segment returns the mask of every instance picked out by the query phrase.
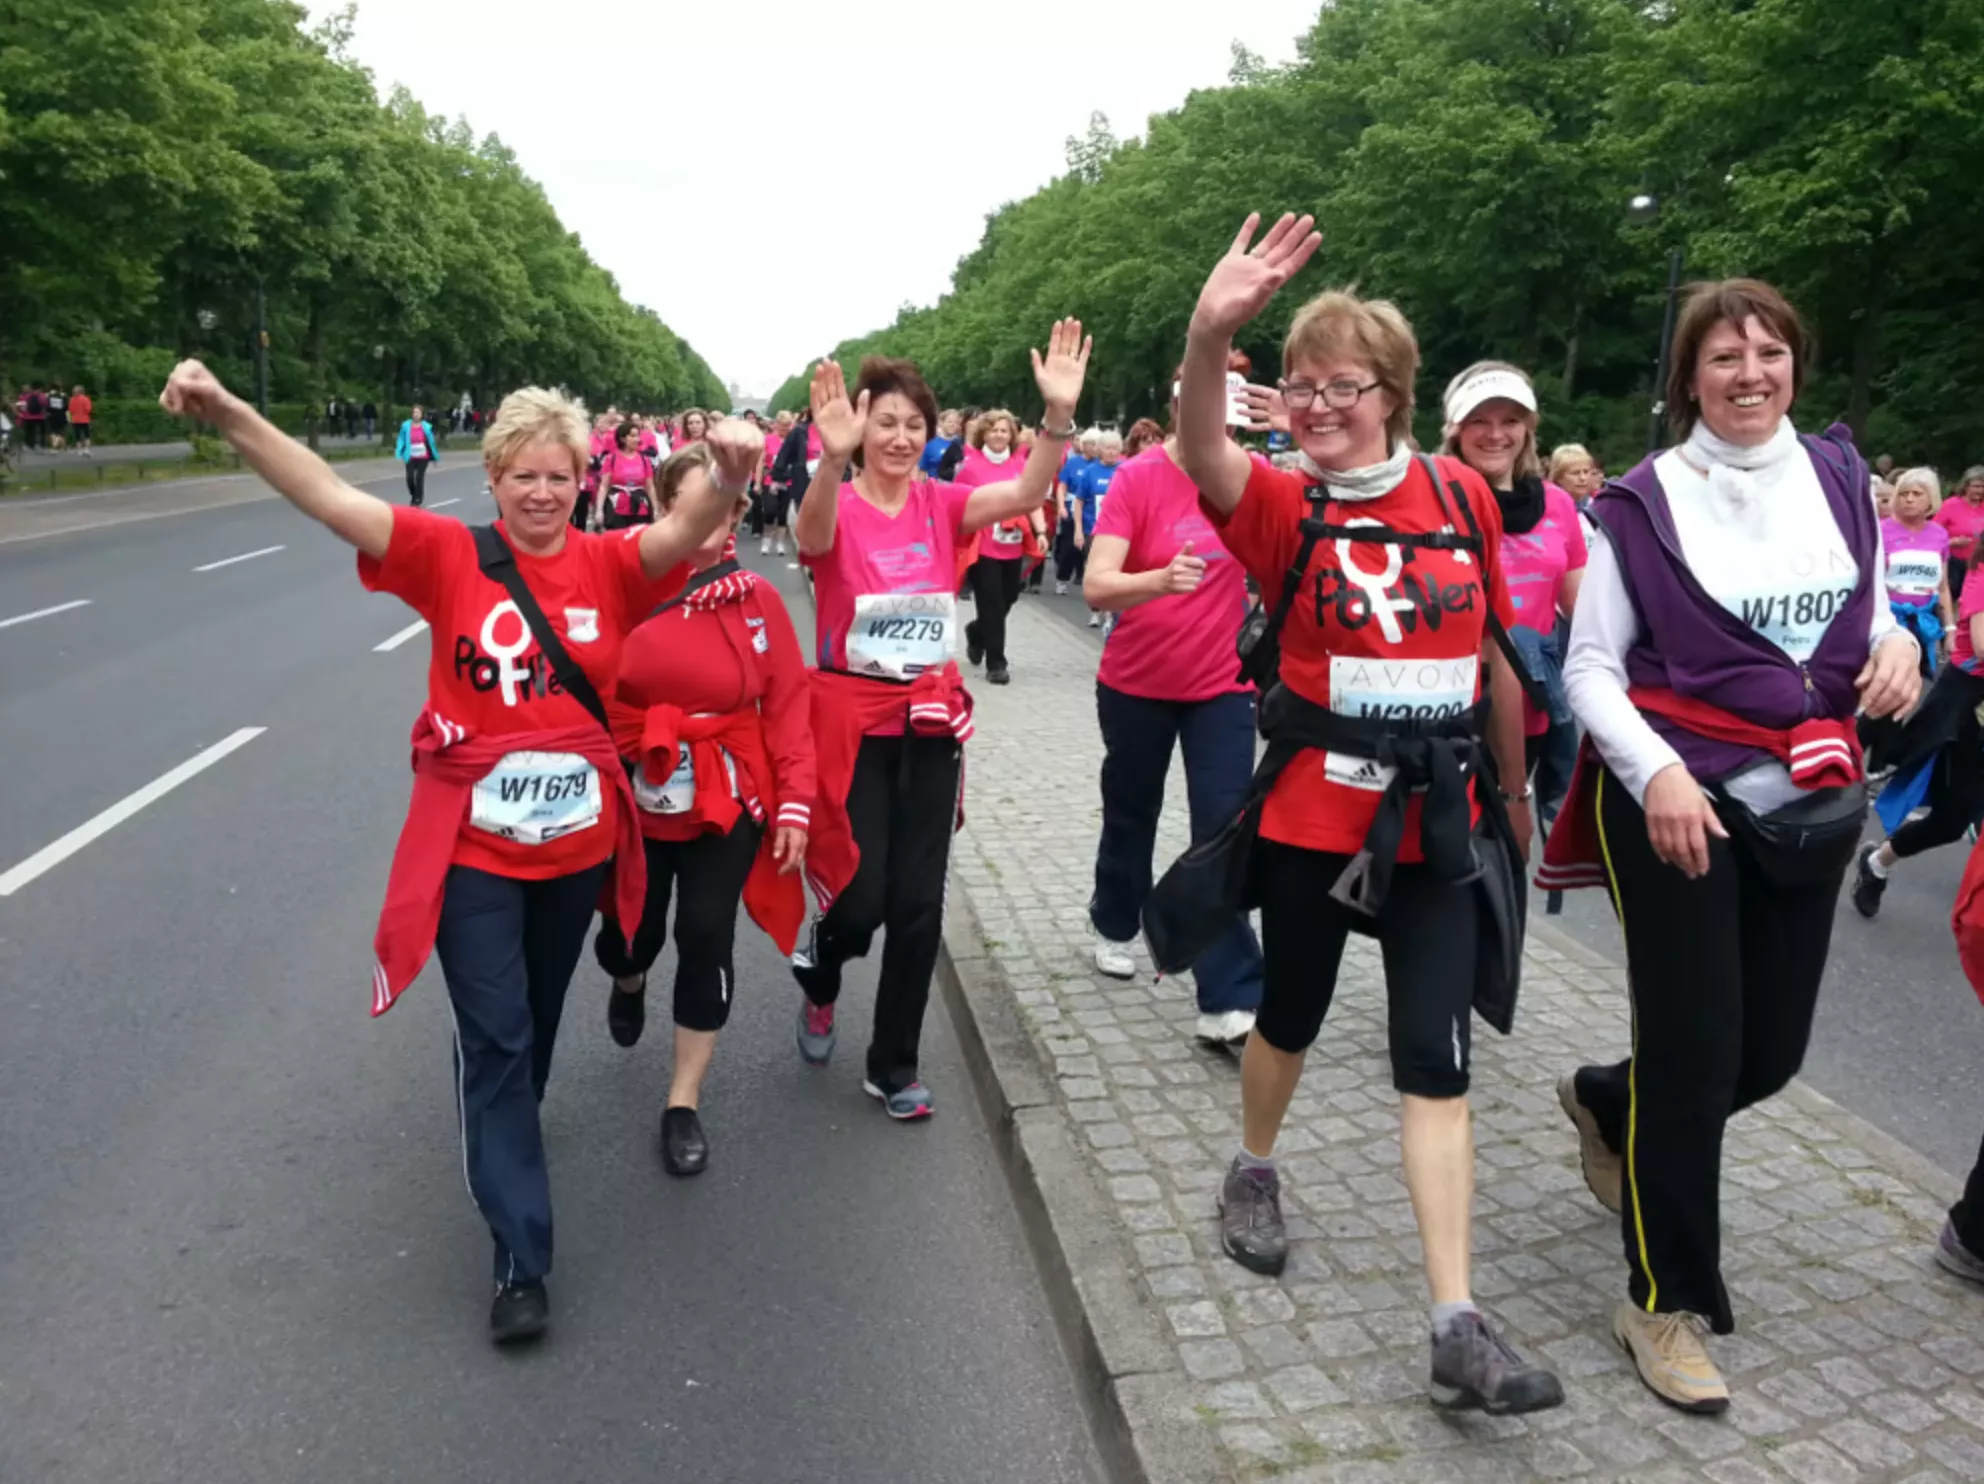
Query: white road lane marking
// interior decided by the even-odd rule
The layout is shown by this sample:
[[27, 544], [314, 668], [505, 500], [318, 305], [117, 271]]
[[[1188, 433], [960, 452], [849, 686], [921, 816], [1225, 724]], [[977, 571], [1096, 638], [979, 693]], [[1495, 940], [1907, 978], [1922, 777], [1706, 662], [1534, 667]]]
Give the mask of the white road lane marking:
[[203, 573], [279, 552], [286, 549], [286, 545], [275, 545], [217, 561], [190, 569], [195, 573]]
[[461, 497], [453, 497], [449, 499], [440, 501], [430, 504], [425, 508], [432, 509], [444, 508], [461, 502]]
[[136, 791], [9, 870], [0, 875], [0, 898], [8, 897], [179, 786], [265, 732], [265, 727], [244, 727]]
[[373, 647], [374, 652], [391, 652], [428, 629], [428, 622], [424, 620], [419, 620]]
[[0, 620], [0, 630], [9, 627], [65, 612], [91, 604], [94, 600], [75, 600], [70, 602]]

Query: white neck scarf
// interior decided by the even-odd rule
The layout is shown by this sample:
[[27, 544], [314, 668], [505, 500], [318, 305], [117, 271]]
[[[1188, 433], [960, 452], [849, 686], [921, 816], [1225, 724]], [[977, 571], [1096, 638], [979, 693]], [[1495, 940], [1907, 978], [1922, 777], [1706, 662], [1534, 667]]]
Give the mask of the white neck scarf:
[[1012, 451], [1011, 447], [996, 454], [990, 450], [981, 448], [980, 451], [984, 458], [995, 465], [1001, 465], [1010, 458]]
[[1706, 473], [1715, 515], [1754, 536], [1762, 531], [1765, 513], [1763, 504], [1791, 466], [1790, 460], [1803, 452], [1793, 422], [1786, 416], [1768, 440], [1758, 445], [1736, 445], [1712, 433], [1704, 421], [1698, 420], [1680, 450], [1685, 461]]
[[1351, 470], [1324, 470], [1306, 452], [1300, 455], [1300, 467], [1311, 477], [1323, 483], [1331, 499], [1354, 503], [1376, 499], [1397, 489], [1405, 480], [1413, 455], [1408, 445], [1401, 441], [1394, 444], [1390, 457], [1381, 463]]

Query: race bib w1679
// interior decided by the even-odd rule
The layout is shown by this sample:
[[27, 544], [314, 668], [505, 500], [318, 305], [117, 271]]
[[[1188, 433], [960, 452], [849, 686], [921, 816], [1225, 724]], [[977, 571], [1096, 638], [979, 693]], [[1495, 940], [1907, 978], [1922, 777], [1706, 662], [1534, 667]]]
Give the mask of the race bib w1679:
[[853, 673], [898, 680], [913, 680], [928, 670], [941, 668], [951, 660], [956, 620], [956, 601], [953, 594], [933, 593], [858, 596], [854, 603], [854, 618], [847, 636], [848, 669]]
[[522, 751], [510, 753], [473, 788], [470, 818], [472, 827], [522, 844], [539, 845], [597, 824], [602, 812], [601, 786], [597, 770], [585, 757], [569, 754]]

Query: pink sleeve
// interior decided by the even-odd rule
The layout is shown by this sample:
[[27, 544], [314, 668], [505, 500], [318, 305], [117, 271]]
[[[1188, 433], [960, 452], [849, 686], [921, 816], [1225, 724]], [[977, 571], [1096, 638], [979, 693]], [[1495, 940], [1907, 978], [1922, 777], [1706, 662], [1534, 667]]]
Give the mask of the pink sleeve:
[[961, 542], [968, 538], [962, 529], [966, 507], [972, 493], [972, 488], [964, 484], [932, 481], [933, 489], [939, 504], [941, 525], [952, 533], [955, 540]]
[[1584, 568], [1588, 563], [1589, 556], [1583, 521], [1580, 517], [1575, 501], [1566, 491], [1558, 490], [1563, 499], [1563, 521], [1567, 534], [1565, 539], [1567, 572]]
[[1131, 497], [1141, 495], [1143, 481], [1139, 476], [1120, 467], [1102, 504], [1094, 532], [1095, 536], [1111, 535], [1134, 542], [1136, 518], [1143, 500]]
[[1958, 616], [1960, 622], [1966, 622], [1984, 610], [1984, 565], [1968, 567], [1960, 598]]

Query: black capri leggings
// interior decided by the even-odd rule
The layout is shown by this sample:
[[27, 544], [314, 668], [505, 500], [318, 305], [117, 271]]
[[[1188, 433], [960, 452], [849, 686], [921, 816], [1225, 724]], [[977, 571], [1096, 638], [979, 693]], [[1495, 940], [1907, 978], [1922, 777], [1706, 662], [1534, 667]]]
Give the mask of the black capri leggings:
[[1984, 811], [1984, 735], [1973, 709], [1967, 708], [1961, 714], [1954, 736], [1942, 747], [1932, 764], [1927, 799], [1929, 814], [1902, 824], [1890, 837], [1889, 844], [1898, 858], [1906, 858], [1958, 841]]
[[[1479, 919], [1475, 886], [1442, 880], [1420, 863], [1396, 866], [1386, 900], [1374, 923], [1386, 973], [1389, 1048], [1396, 1091], [1426, 1098], [1458, 1098], [1468, 1091], [1472, 1004]], [[1357, 914], [1328, 895], [1351, 857], [1260, 839], [1254, 864], [1260, 886], [1265, 986], [1254, 1032], [1288, 1054], [1305, 1051], [1315, 1040], [1332, 1001], [1346, 942]]]
[[418, 458], [410, 458], [405, 465], [405, 478], [411, 504], [418, 506], [424, 501], [424, 481], [430, 460]]
[[664, 945], [671, 892], [679, 886], [675, 923], [678, 960], [673, 993], [673, 1023], [686, 1030], [715, 1032], [727, 1024], [734, 988], [734, 938], [740, 902], [764, 828], [743, 814], [727, 835], [704, 834], [688, 841], [645, 840], [647, 887], [643, 920], [630, 946], [612, 915], [605, 915], [594, 945], [600, 968], [616, 978], [647, 974]]

